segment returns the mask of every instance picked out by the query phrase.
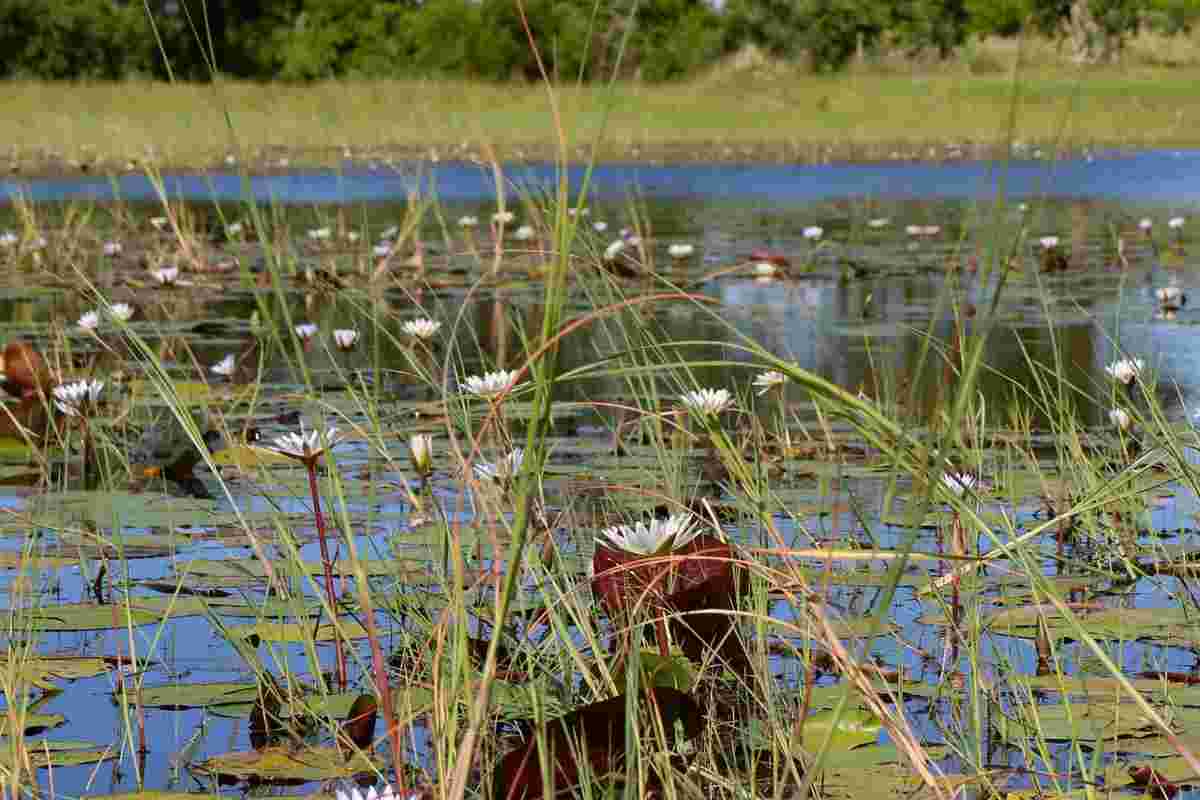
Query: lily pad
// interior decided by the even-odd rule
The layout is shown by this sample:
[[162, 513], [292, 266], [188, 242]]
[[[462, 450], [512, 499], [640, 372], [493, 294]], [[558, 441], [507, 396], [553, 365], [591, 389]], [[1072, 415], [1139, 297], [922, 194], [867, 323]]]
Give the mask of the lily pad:
[[349, 778], [362, 773], [372, 773], [382, 769], [382, 762], [369, 760], [363, 752], [356, 752], [349, 759], [335, 747], [312, 747], [296, 750], [286, 747], [269, 747], [259, 751], [233, 752], [216, 756], [194, 765], [195, 770], [241, 781], [253, 779], [269, 783], [301, 783], [336, 778]]
[[91, 631], [121, 629], [131, 625], [135, 627], [155, 623], [161, 620], [161, 615], [148, 609], [128, 608], [118, 604], [64, 604], [44, 606], [26, 611], [32, 616], [32, 623], [35, 628], [44, 632]]

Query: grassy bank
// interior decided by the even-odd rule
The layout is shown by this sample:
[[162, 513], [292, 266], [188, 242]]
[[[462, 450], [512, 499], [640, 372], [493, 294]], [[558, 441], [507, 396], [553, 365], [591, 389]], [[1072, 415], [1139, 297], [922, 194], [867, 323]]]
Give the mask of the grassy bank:
[[[623, 160], [697, 160], [815, 162], [829, 160], [980, 158], [1006, 148], [1014, 94], [1018, 100], [1014, 140], [1075, 150], [1091, 147], [1186, 147], [1200, 144], [1200, 97], [1194, 90], [1200, 67], [1074, 70], [1050, 65], [1022, 74], [1017, 82], [994, 63], [992, 73], [953, 72], [888, 74], [862, 72], [826, 77], [773, 68], [722, 71], [686, 84], [655, 86], [627, 84], [608, 90], [590, 87], [562, 91], [561, 99], [576, 158], [582, 159], [602, 124], [601, 158]], [[501, 159], [541, 159], [553, 156], [554, 127], [543, 87], [455, 82], [363, 82], [286, 85], [223, 83], [218, 85], [9, 83], [6, 87], [7, 109], [0, 122], [0, 139], [8, 143], [5, 167], [18, 173], [40, 173], [87, 168], [102, 172], [139, 168], [148, 158], [161, 167], [200, 167], [221, 164], [230, 155], [256, 170], [334, 164], [348, 155], [357, 162], [407, 157], [454, 159], [486, 158], [489, 146]], [[227, 109], [238, 136], [234, 141], [224, 118]]]

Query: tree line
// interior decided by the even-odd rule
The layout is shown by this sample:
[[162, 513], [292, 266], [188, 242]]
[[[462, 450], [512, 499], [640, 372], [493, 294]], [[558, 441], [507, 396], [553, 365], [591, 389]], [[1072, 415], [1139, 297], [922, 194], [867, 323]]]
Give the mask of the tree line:
[[522, 0], [523, 20], [516, 0], [0, 0], [0, 76], [11, 78], [74, 79], [170, 78], [206, 81], [215, 71], [240, 79], [299, 81], [332, 78], [460, 77], [487, 80], [535, 79], [540, 73], [527, 39], [526, 22], [542, 53], [544, 66], [559, 80], [604, 80], [616, 75], [656, 81], [685, 77], [750, 44], [778, 58], [802, 60], [818, 71], [835, 70], [883, 49], [947, 59], [974, 37], [1030, 32], [1062, 40], [1077, 61], [1116, 60], [1126, 39], [1144, 28], [1171, 34], [1187, 32], [1200, 16], [1200, 0], [726, 0], [718, 6], [708, 0]]

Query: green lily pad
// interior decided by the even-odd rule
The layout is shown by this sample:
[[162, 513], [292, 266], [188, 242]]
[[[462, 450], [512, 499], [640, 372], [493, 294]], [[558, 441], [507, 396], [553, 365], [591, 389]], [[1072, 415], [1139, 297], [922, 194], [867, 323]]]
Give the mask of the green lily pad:
[[47, 691], [56, 690], [55, 680], [74, 680], [98, 676], [111, 668], [103, 658], [78, 656], [44, 656], [34, 655], [24, 658], [17, 656], [10, 652], [0, 653], [0, 664], [7, 664], [16, 657], [18, 673], [28, 682]]
[[91, 631], [121, 629], [129, 625], [136, 627], [155, 623], [161, 620], [161, 615], [151, 610], [134, 608], [128, 609], [121, 605], [69, 604], [44, 606], [26, 611], [31, 615], [34, 628], [46, 632]]
[[382, 769], [382, 762], [368, 760], [363, 752], [356, 752], [349, 759], [335, 747], [313, 747], [296, 750], [286, 747], [269, 747], [259, 751], [235, 752], [215, 756], [192, 766], [194, 770], [241, 781], [254, 779], [268, 783], [305, 782], [337, 778], [349, 778], [361, 773], [372, 773]]
[[255, 637], [262, 641], [280, 643], [298, 643], [312, 640], [319, 643], [330, 643], [340, 636], [344, 639], [358, 639], [367, 638], [368, 633], [365, 627], [356, 621], [345, 619], [339, 621], [337, 631], [327, 620], [315, 628], [312, 624], [269, 622], [265, 621], [243, 626], [233, 626], [228, 629], [231, 635], [245, 639]]
[[145, 687], [141, 692], [141, 703], [148, 708], [179, 709], [206, 707], [244, 703], [252, 703], [258, 698], [258, 686], [252, 683], [214, 682], [210, 683], [179, 683]]
[[143, 528], [191, 525], [210, 519], [213, 509], [212, 502], [152, 493], [66, 491], [29, 500], [29, 509], [35, 525], [56, 528], [71, 526], [84, 521], [91, 522], [102, 528], [117, 527]]

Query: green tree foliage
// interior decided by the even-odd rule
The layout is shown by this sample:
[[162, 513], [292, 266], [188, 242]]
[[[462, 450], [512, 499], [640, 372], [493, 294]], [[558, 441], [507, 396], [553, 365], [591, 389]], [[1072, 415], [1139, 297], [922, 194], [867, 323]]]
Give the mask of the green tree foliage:
[[892, 16], [891, 4], [864, 0], [730, 0], [727, 10], [728, 40], [738, 44], [745, 42], [753, 43], [778, 56], [795, 57], [803, 53], [808, 53], [816, 70], [840, 69], [853, 57], [859, 48], [870, 48], [877, 41]]

